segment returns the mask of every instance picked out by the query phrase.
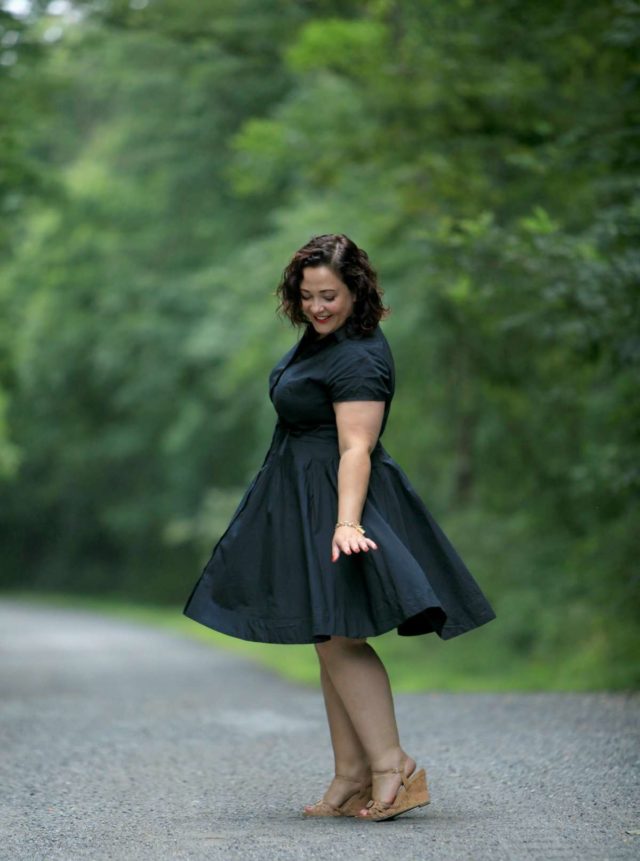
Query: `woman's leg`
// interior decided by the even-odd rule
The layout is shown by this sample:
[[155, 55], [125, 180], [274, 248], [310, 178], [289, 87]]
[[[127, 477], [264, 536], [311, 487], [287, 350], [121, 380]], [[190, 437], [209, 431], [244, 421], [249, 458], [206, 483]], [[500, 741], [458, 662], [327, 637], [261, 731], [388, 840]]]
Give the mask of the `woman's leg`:
[[[324, 669], [360, 743], [366, 754], [372, 770], [383, 771], [404, 766], [405, 775], [409, 775], [415, 770], [416, 762], [405, 753], [400, 744], [391, 689], [386, 669], [374, 649], [363, 639], [357, 640], [333, 636], [329, 641], [315, 645]], [[392, 803], [402, 782], [399, 774], [389, 774], [375, 778], [374, 795], [377, 800]]]
[[[353, 780], [344, 780], [339, 777], [334, 777], [323, 799], [333, 806], [338, 807], [353, 793], [358, 784], [370, 782], [370, 769], [366, 753], [356, 733], [352, 723], [321, 659], [320, 660], [320, 676], [335, 762], [335, 774]], [[306, 809], [314, 806], [307, 804]]]

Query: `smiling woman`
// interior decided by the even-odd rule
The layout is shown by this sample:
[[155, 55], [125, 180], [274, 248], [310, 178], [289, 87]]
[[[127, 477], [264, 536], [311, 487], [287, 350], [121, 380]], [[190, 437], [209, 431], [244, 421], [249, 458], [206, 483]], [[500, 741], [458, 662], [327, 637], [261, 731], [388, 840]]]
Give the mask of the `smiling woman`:
[[353, 311], [354, 297], [350, 291], [328, 266], [311, 267], [307, 266], [303, 271], [303, 277], [300, 287], [301, 308], [303, 313], [313, 326], [319, 337], [323, 337], [341, 326]]
[[307, 816], [356, 816], [370, 820], [386, 820], [429, 802], [426, 774], [400, 744], [389, 680], [384, 666], [366, 638], [394, 629], [405, 637], [433, 632], [448, 640], [494, 619], [493, 610], [459, 556], [381, 441], [395, 389], [395, 363], [379, 322], [388, 312], [366, 253], [341, 233], [316, 236], [293, 256], [278, 287], [280, 308], [295, 325], [306, 325], [303, 336], [270, 372], [269, 393], [279, 418], [264, 463], [243, 496], [229, 526], [216, 546], [185, 607], [185, 614], [207, 626], [242, 639], [278, 643], [314, 643], [319, 659], [321, 680], [335, 758], [336, 774], [322, 800], [304, 808]]
[[276, 292], [280, 300], [279, 311], [284, 313], [294, 325], [299, 326], [310, 323], [318, 335], [327, 334], [346, 322], [347, 328], [352, 335], [361, 336], [372, 333], [391, 310], [384, 306], [376, 272], [372, 267], [367, 253], [344, 235], [324, 234], [315, 237], [295, 254], [284, 271]]

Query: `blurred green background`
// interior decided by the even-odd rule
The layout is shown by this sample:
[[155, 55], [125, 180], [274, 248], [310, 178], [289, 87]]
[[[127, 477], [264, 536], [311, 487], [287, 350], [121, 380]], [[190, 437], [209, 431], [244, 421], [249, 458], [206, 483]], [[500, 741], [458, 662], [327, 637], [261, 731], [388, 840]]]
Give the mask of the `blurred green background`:
[[313, 647], [269, 647], [226, 639], [180, 617], [183, 604], [267, 448], [276, 418], [267, 393], [267, 373], [298, 335], [275, 315], [275, 286], [292, 253], [315, 233], [344, 232], [368, 251], [393, 313], [382, 325], [396, 358], [398, 386], [384, 440], [495, 606], [498, 620], [454, 641], [386, 635], [378, 643], [400, 688], [555, 689], [635, 688], [638, 684], [640, 419], [638, 100], [640, 13], [637, 3], [450, 0], [147, 0], [45, 3], [7, 0], [0, 11], [0, 208], [0, 465], [2, 588], [5, 593], [71, 600], [162, 622], [263, 658], [303, 681], [315, 679]]

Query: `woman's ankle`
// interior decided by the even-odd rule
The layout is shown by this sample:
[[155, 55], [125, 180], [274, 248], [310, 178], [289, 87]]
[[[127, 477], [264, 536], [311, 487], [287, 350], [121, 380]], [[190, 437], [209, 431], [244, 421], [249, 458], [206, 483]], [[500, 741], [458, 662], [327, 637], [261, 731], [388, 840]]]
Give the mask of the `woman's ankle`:
[[385, 751], [381, 756], [372, 761], [371, 767], [373, 772], [378, 773], [383, 773], [392, 771], [396, 769], [404, 769], [405, 774], [409, 774], [416, 768], [416, 761], [405, 752], [402, 748], [398, 746]]
[[371, 774], [371, 768], [368, 761], [354, 761], [344, 762], [335, 762], [335, 776], [354, 782], [359, 782], [366, 778], [370, 778]]

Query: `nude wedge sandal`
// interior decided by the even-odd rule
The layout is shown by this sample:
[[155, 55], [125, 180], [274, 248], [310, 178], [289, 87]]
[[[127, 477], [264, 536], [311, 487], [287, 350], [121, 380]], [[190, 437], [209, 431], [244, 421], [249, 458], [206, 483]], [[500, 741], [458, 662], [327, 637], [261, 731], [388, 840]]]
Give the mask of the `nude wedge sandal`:
[[413, 773], [409, 779], [404, 775], [404, 767], [378, 772], [373, 770], [372, 775], [383, 774], [401, 774], [402, 784], [399, 789], [394, 802], [390, 804], [372, 799], [366, 806], [367, 815], [360, 815], [356, 817], [363, 820], [378, 821], [390, 820], [413, 809], [425, 806], [430, 803], [430, 798], [426, 778], [426, 772], [423, 768]]
[[336, 774], [335, 776], [347, 781], [360, 784], [359, 788], [350, 796], [340, 806], [336, 807], [323, 799], [315, 803], [310, 810], [303, 810], [303, 815], [307, 817], [336, 817], [347, 816], [356, 817], [359, 811], [364, 808], [371, 799], [372, 787], [369, 783], [364, 789], [360, 781]]

